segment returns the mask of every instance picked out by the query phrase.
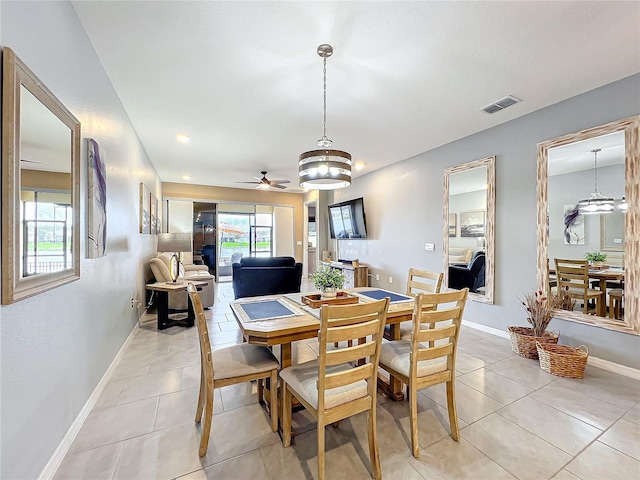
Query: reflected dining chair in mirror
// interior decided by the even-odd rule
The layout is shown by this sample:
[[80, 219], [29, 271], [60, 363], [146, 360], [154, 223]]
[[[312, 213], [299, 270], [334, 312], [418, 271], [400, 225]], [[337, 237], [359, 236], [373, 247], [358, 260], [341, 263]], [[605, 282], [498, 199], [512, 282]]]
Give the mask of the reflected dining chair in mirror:
[[[411, 268], [409, 269], [406, 291], [406, 295], [414, 298], [421, 293], [438, 293], [442, 290], [443, 272], [432, 272]], [[412, 326], [411, 322], [404, 322], [400, 324], [400, 338], [405, 339], [409, 339], [412, 331]], [[385, 339], [392, 340], [390, 333], [390, 327], [385, 327]], [[425, 304], [422, 308], [429, 309], [434, 307]]]
[[[459, 433], [455, 395], [455, 364], [458, 339], [468, 292], [466, 288], [462, 290], [435, 294], [419, 294], [414, 305], [412, 335], [410, 340], [396, 340], [382, 344], [380, 356], [380, 367], [409, 387], [408, 394], [410, 414], [411, 440], [411, 449], [414, 457], [419, 458], [417, 391], [441, 383], [446, 383], [446, 394], [450, 426], [452, 437], [455, 441], [459, 441]], [[438, 346], [427, 347], [426, 343], [438, 342]], [[432, 305], [432, 309], [424, 309], [424, 305]], [[435, 327], [425, 328], [427, 324]]]
[[[283, 430], [283, 443], [286, 448], [291, 444], [291, 419], [292, 395], [296, 397], [307, 410], [317, 421], [318, 479], [325, 479], [325, 426], [365, 411], [368, 415], [368, 439], [372, 476], [376, 479], [382, 479], [377, 441], [376, 420], [377, 370], [384, 327], [389, 306], [389, 297], [374, 302], [340, 306], [322, 306], [320, 314], [319, 350], [317, 360], [285, 368], [279, 373], [282, 380]], [[334, 349], [334, 342], [345, 344], [350, 340], [356, 345]]]
[[11, 49], [4, 47], [3, 52], [2, 106], [3, 114], [2, 170], [3, 174], [2, 201], [2, 304], [9, 304], [76, 280], [80, 277], [80, 202], [79, 198], [80, 164], [80, 123], [72, 114], [16, 55]]
[[[195, 313], [198, 332], [201, 356], [201, 375], [198, 401], [195, 419], [196, 423], [200, 423], [204, 413], [204, 425], [202, 429], [199, 456], [206, 456], [212, 424], [214, 399], [214, 390], [221, 387], [258, 380], [258, 398], [262, 401], [262, 381], [269, 378], [272, 386], [277, 384], [277, 373], [279, 364], [275, 357], [267, 347], [244, 343], [212, 351], [209, 334], [202, 302], [193, 283], [189, 283], [187, 288]], [[272, 395], [270, 405], [271, 427], [273, 431], [277, 431], [278, 420], [277, 395]]]
[[[583, 314], [593, 313], [600, 316], [605, 316], [606, 312], [605, 299], [605, 291], [589, 288], [589, 268], [587, 260], [562, 259], [555, 258], [555, 272], [557, 284], [557, 291], [566, 292], [569, 297], [581, 301], [583, 306]], [[591, 300], [595, 302], [594, 308], [590, 306]]]

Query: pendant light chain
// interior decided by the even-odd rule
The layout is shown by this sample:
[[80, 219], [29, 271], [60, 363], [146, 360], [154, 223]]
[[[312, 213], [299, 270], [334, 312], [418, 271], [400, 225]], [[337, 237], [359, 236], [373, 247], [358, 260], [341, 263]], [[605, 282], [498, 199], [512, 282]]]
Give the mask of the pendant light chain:
[[323, 57], [323, 140], [327, 140], [326, 131], [326, 109], [327, 111], [326, 104], [327, 90], [326, 73], [326, 69], [327, 57], [325, 54]]
[[595, 149], [593, 150], [594, 156], [594, 191], [595, 193], [599, 193], [597, 187], [597, 153], [601, 150], [599, 149]]

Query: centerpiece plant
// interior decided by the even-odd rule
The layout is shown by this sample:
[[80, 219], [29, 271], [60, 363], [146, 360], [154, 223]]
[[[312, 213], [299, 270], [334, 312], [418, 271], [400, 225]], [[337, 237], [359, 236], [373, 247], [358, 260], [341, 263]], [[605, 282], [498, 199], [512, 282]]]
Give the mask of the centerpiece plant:
[[587, 252], [585, 255], [585, 259], [587, 259], [591, 264], [595, 264], [600, 263], [605, 261], [607, 257], [607, 254], [602, 252], [596, 251], [592, 252]]
[[335, 296], [336, 290], [343, 287], [345, 280], [345, 275], [339, 270], [326, 265], [322, 265], [313, 273], [310, 276], [316, 288], [321, 291], [324, 296]]

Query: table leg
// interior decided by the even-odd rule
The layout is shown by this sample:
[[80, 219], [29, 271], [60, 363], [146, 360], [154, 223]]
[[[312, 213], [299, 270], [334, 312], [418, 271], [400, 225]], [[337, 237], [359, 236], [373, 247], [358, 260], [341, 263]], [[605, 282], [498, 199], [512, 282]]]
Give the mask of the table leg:
[[157, 329], [162, 330], [168, 328], [169, 320], [168, 295], [168, 292], [164, 291], [157, 291]]
[[599, 281], [600, 285], [600, 289], [603, 293], [604, 292], [601, 298], [601, 300], [598, 304], [598, 315], [604, 317], [606, 316], [606, 302], [607, 298], [606, 291], [606, 279], [604, 278], [600, 278]]
[[[389, 382], [387, 382], [379, 376], [377, 382], [380, 389], [390, 398], [395, 401], [400, 401], [404, 399], [404, 394], [402, 390], [402, 383], [394, 377], [390, 375]], [[390, 337], [394, 340], [400, 340], [400, 324], [390, 324]]]

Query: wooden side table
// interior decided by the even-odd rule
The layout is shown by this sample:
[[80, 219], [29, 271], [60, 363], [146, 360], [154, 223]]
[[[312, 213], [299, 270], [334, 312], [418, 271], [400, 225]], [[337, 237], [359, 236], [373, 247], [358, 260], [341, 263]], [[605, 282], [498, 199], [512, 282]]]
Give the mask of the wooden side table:
[[207, 284], [207, 282], [194, 280], [187, 282], [158, 282], [145, 285], [146, 290], [157, 291], [157, 326], [158, 330], [162, 330], [174, 326], [193, 327], [195, 318], [193, 307], [189, 295], [188, 298], [187, 318], [182, 319], [171, 319], [169, 316], [169, 293], [184, 290], [186, 291], [188, 283], [192, 283], [197, 287], [201, 287]]

